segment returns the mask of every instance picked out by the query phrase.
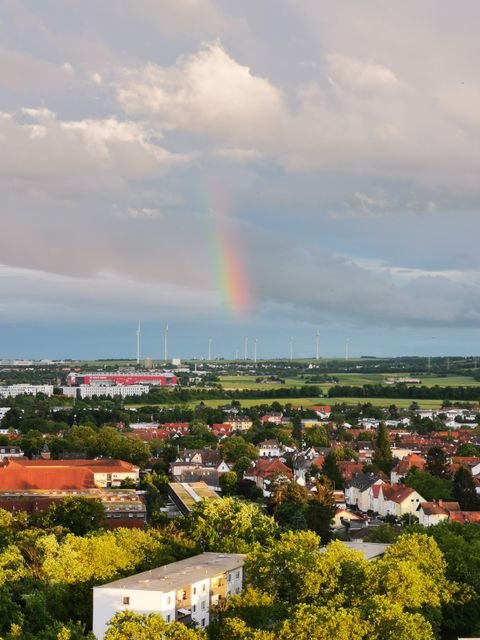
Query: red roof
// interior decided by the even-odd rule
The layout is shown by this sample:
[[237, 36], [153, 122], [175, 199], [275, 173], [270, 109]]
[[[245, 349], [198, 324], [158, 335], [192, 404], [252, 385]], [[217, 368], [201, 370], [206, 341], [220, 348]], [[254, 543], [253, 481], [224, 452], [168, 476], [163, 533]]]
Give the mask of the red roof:
[[57, 490], [72, 489], [86, 489], [95, 488], [94, 475], [90, 469], [86, 468], [56, 468], [52, 467], [48, 468], [28, 468], [24, 469], [10, 464], [0, 471], [0, 490], [45, 489]]
[[277, 458], [272, 460], [266, 459], [261, 459], [257, 460], [255, 468], [252, 474], [265, 478], [277, 474], [283, 474], [290, 478], [293, 476], [291, 469]]
[[393, 470], [400, 476], [404, 476], [414, 467], [419, 469], [423, 469], [425, 465], [425, 461], [423, 457], [415, 453], [411, 453], [397, 463]]
[[20, 459], [10, 459], [6, 465], [0, 469], [0, 490], [43, 489], [84, 489], [95, 488], [94, 473], [136, 472], [138, 468], [131, 464], [120, 460], [32, 460]]
[[410, 487], [399, 485], [395, 485], [383, 484], [381, 486], [382, 492], [385, 498], [393, 502], [400, 504], [409, 498], [416, 491]]
[[449, 517], [450, 521], [462, 523], [462, 524], [467, 523], [480, 523], [480, 511], [472, 511], [470, 512], [458, 511], [456, 512], [450, 512]]
[[352, 480], [356, 473], [360, 473], [363, 469], [363, 464], [359, 462], [351, 461], [339, 461], [337, 464], [343, 479], [346, 483]]

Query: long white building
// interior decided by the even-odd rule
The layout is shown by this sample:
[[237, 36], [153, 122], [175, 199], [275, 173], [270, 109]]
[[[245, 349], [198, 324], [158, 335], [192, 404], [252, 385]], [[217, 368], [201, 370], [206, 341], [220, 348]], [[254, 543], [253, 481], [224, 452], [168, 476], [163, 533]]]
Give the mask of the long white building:
[[222, 554], [209, 552], [100, 586], [93, 588], [93, 631], [97, 640], [103, 640], [109, 622], [119, 611], [130, 610], [141, 614], [158, 613], [168, 622], [180, 621], [188, 623], [194, 620], [201, 629], [209, 625], [210, 618], [210, 607], [217, 604], [223, 599], [241, 592], [243, 584], [243, 567], [245, 558], [244, 554]]
[[99, 397], [114, 397], [118, 396], [122, 397], [133, 396], [140, 396], [149, 392], [150, 387], [147, 385], [110, 385], [81, 385], [78, 387], [62, 387], [62, 392], [64, 396], [79, 398], [90, 398], [94, 396]]
[[0, 386], [0, 397], [15, 397], [19, 395], [25, 394], [34, 396], [40, 393], [45, 395], [49, 397], [53, 395], [53, 391], [54, 389], [53, 385], [41, 385], [19, 384], [15, 384], [17, 385]]

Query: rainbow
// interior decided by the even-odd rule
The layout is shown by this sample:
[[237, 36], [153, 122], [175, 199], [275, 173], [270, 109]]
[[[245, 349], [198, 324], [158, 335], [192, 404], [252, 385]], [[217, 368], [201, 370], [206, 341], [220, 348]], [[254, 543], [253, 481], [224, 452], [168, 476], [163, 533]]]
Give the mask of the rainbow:
[[207, 189], [208, 200], [206, 218], [204, 227], [205, 231], [211, 272], [213, 277], [215, 287], [222, 297], [225, 308], [232, 313], [242, 315], [248, 311], [252, 303], [252, 298], [246, 272], [239, 247], [240, 243], [239, 238], [235, 236], [229, 214], [230, 209], [226, 192], [215, 180], [207, 180], [203, 182]]

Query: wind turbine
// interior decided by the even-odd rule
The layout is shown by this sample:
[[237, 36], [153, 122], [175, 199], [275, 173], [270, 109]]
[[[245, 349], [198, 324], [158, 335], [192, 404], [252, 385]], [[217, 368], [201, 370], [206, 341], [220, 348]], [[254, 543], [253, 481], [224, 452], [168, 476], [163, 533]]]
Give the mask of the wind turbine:
[[247, 360], [248, 358], [248, 337], [245, 337], [244, 344], [244, 360]]
[[140, 319], [138, 322], [136, 334], [136, 360], [137, 366], [140, 362], [140, 342], [141, 330], [141, 326]]
[[257, 346], [258, 340], [256, 337], [254, 340], [254, 361], [255, 365], [257, 361]]
[[317, 331], [316, 336], [316, 360], [318, 361], [320, 357], [320, 335], [319, 331]]
[[165, 363], [167, 363], [168, 355], [168, 333], [169, 329], [168, 324], [168, 322], [165, 326], [164, 333], [164, 357]]
[[347, 339], [345, 343], [345, 360], [348, 361], [349, 359], [349, 339]]
[[293, 359], [293, 337], [290, 337], [289, 346], [289, 358], [291, 362]]

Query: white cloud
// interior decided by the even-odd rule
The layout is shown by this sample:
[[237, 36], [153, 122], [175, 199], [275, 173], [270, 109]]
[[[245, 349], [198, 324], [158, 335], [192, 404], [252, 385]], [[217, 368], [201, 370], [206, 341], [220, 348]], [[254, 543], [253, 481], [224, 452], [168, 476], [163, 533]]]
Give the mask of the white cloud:
[[386, 67], [378, 64], [366, 63], [354, 58], [336, 53], [327, 55], [328, 71], [329, 77], [333, 84], [349, 88], [360, 89], [364, 88], [377, 89], [384, 87], [391, 87], [398, 84], [398, 80], [394, 72]]
[[169, 167], [188, 163], [188, 156], [172, 153], [157, 144], [158, 135], [151, 132], [139, 122], [120, 120], [113, 117], [105, 119], [61, 120], [50, 110], [43, 108], [22, 108], [23, 119], [18, 119], [11, 115], [0, 119], [0, 135], [3, 145], [3, 152], [0, 161], [0, 187], [4, 189], [15, 189], [22, 184], [28, 189], [37, 189], [47, 194], [76, 193], [94, 188], [96, 190], [109, 189], [125, 180], [133, 180], [154, 177]]
[[117, 94], [119, 102], [128, 114], [148, 116], [165, 128], [180, 129], [225, 140], [242, 146], [260, 143], [269, 146], [274, 133], [288, 124], [288, 114], [281, 91], [265, 79], [254, 75], [248, 67], [237, 63], [217, 42], [204, 46], [197, 54], [178, 59], [177, 66], [164, 69], [154, 64], [141, 69], [126, 71], [118, 84]]

